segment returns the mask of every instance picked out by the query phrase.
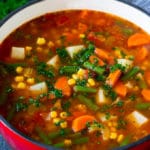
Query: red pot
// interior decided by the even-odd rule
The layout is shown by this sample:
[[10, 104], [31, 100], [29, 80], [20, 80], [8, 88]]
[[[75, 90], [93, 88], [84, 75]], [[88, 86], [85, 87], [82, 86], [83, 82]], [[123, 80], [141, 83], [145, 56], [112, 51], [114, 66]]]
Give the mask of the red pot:
[[[85, 0], [50, 0], [34, 0], [27, 5], [23, 7], [12, 13], [8, 16], [1, 22], [0, 23], [0, 42], [1, 42], [15, 29], [21, 25], [34, 18], [48, 12], [52, 12], [60, 10], [75, 9], [85, 9], [98, 10], [114, 14], [133, 22], [142, 28], [147, 32], [150, 33], [150, 27], [149, 25], [150, 21], [150, 17], [141, 11], [130, 6], [122, 3], [118, 1], [110, 0], [91, 0], [93, 1]], [[41, 144], [27, 137], [18, 131], [13, 127], [1, 116], [0, 117], [0, 133], [13, 149], [18, 150], [44, 150], [49, 149], [54, 150], [57, 149], [47, 145]], [[135, 150], [149, 150], [150, 148], [150, 135], [136, 142], [123, 147], [117, 148], [114, 150], [124, 150], [128, 149]], [[128, 9], [128, 14], [127, 12]], [[137, 16], [139, 17], [134, 17]]]

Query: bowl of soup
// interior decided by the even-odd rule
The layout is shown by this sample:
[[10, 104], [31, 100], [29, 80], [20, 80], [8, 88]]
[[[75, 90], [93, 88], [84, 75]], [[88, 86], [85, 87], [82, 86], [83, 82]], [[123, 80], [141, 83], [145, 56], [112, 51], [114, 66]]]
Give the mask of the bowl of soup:
[[50, 0], [34, 1], [10, 15], [0, 24], [0, 125], [0, 132], [13, 149], [29, 150], [33, 149], [40, 150], [52, 149], [91, 150], [99, 149], [103, 150], [148, 149], [150, 146], [150, 128], [149, 130], [150, 119], [150, 29], [149, 25], [150, 17], [141, 11], [121, 2], [111, 0], [107, 1], [103, 0], [100, 1], [96, 0], [89, 1], [85, 0]]

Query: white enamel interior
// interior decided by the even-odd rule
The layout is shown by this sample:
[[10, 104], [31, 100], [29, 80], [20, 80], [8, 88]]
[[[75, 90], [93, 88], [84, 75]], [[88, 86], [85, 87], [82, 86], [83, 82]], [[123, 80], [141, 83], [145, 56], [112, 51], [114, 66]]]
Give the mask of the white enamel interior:
[[136, 24], [150, 34], [150, 17], [141, 11], [140, 11], [137, 9], [118, 1], [114, 0], [44, 0], [42, 1], [41, 1], [23, 9], [14, 15], [8, 20], [0, 27], [0, 40], [1, 42], [15, 29], [21, 25], [32, 19], [42, 15], [49, 12], [53, 12], [62, 10], [75, 9], [85, 9], [96, 10], [106, 12], [119, 16], [128, 20]]

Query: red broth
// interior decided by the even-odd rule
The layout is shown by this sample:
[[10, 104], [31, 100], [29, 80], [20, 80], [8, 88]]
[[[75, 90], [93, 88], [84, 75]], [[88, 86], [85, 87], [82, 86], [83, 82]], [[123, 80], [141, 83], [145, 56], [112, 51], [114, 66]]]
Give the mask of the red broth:
[[23, 25], [8, 36], [0, 46], [0, 53], [0, 112], [14, 127], [33, 139], [42, 143], [66, 149], [79, 150], [92, 150], [99, 149], [103, 150], [110, 149], [129, 144], [142, 138], [150, 133], [149, 127], [150, 109], [150, 37], [144, 31], [135, 25], [127, 21], [112, 15], [100, 12], [83, 10], [66, 11], [47, 14], [33, 20]]

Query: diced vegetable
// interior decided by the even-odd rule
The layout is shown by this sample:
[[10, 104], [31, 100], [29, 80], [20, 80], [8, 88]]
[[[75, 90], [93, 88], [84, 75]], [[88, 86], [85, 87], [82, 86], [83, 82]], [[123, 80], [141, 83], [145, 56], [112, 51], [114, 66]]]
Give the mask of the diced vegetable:
[[102, 75], [104, 73], [105, 69], [99, 66], [97, 66], [87, 61], [87, 63], [86, 61], [83, 65], [84, 67], [93, 71], [100, 75]]
[[91, 55], [89, 58], [90, 62], [94, 64], [98, 64], [100, 66], [104, 66], [105, 64], [101, 59], [94, 55]]
[[71, 96], [72, 93], [71, 88], [68, 84], [68, 80], [67, 77], [63, 76], [59, 78], [58, 78], [54, 86], [56, 89], [61, 90], [62, 90], [63, 95], [66, 96]]
[[148, 102], [141, 102], [143, 103], [139, 103], [135, 105], [135, 108], [141, 110], [148, 110], [146, 109], [150, 108], [150, 103]]
[[90, 109], [94, 111], [97, 111], [99, 108], [92, 100], [82, 95], [78, 95], [77, 97], [81, 103], [82, 102], [84, 104]]
[[11, 54], [11, 58], [14, 59], [23, 60], [25, 57], [25, 48], [19, 47], [12, 47]]
[[125, 66], [125, 71], [127, 71], [132, 67], [133, 63], [133, 61], [126, 59], [122, 59], [124, 58], [120, 59], [117, 59], [117, 63], [123, 66], [124, 68]]
[[148, 85], [150, 85], [150, 71], [146, 71], [144, 75], [145, 77], [145, 79]]
[[130, 69], [122, 78], [123, 81], [131, 80], [130, 79], [135, 77], [136, 74], [140, 72], [140, 68], [138, 67], [134, 67]]
[[109, 58], [109, 54], [105, 51], [101, 49], [97, 48], [96, 48], [94, 52], [98, 57], [104, 60], [108, 60]]
[[121, 82], [119, 82], [115, 85], [114, 90], [119, 96], [124, 97], [126, 96], [127, 92], [127, 87]]
[[88, 142], [89, 141], [89, 137], [81, 137], [77, 139], [75, 139], [72, 141], [74, 145], [75, 144], [83, 144]]
[[138, 46], [150, 43], [150, 37], [147, 35], [143, 33], [136, 33], [132, 35], [131, 35], [128, 40], [128, 47]]
[[143, 46], [143, 47], [138, 50], [136, 55], [136, 59], [134, 59], [138, 62], [142, 62], [141, 61], [145, 60], [148, 55], [148, 49], [147, 48]]
[[109, 103], [109, 101], [107, 97], [106, 98], [105, 93], [103, 89], [101, 88], [99, 88], [96, 96], [96, 103], [99, 105]]
[[56, 69], [58, 69], [60, 62], [59, 57], [60, 56], [57, 55], [53, 56], [48, 62], [47, 60], [47, 65], [51, 65], [52, 66]]
[[66, 47], [66, 51], [67, 51], [71, 58], [73, 58], [75, 54], [76, 54], [80, 51], [84, 49], [86, 47], [83, 45], [75, 45], [77, 46], [72, 46]]
[[82, 86], [76, 85], [78, 86], [74, 86], [74, 91], [77, 92], [91, 93], [96, 93], [98, 91], [94, 88]]
[[69, 75], [75, 73], [79, 70], [79, 67], [77, 66], [64, 66], [60, 67], [60, 71], [59, 69], [60, 74], [64, 74]]
[[143, 89], [141, 93], [144, 98], [146, 101], [150, 101], [150, 89]]
[[120, 77], [122, 72], [120, 71], [122, 70], [117, 70], [115, 71], [110, 73], [106, 80], [106, 84], [111, 85], [109, 86], [114, 86], [116, 84]]
[[122, 142], [121, 141], [120, 146], [124, 146], [129, 144], [131, 141], [131, 135], [127, 135], [129, 136], [126, 136]]
[[144, 115], [139, 112], [135, 110], [136, 111], [134, 111], [127, 116], [127, 119], [130, 123], [131, 124], [136, 127], [138, 128], [142, 126], [144, 123], [148, 122], [148, 118], [144, 116]]
[[108, 127], [103, 128], [101, 129], [102, 135], [103, 140], [105, 141], [109, 140], [110, 135], [110, 131]]
[[44, 82], [40, 82], [42, 83], [38, 83], [31, 86], [29, 88], [30, 91], [38, 95], [39, 94], [47, 93], [48, 89], [46, 83]]
[[82, 115], [84, 116], [81, 116], [73, 120], [72, 125], [72, 129], [75, 133], [76, 132], [83, 130], [85, 127], [86, 129], [86, 124], [90, 122], [92, 122], [96, 120], [94, 116], [86, 115]]

